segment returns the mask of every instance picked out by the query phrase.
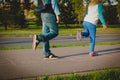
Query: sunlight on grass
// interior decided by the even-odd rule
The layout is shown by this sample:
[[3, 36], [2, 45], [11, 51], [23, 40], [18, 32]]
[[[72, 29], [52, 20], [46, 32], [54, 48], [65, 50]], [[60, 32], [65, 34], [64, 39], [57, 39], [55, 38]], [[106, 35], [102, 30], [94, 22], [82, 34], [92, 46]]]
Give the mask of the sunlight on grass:
[[[42, 33], [42, 29], [41, 28], [39, 29], [19, 29], [11, 30], [13, 29], [7, 30], [1, 30], [0, 35], [0, 37], [28, 37], [34, 34], [38, 34]], [[78, 29], [79, 30], [83, 31], [83, 28], [60, 28], [59, 31], [59, 35], [76, 35]], [[101, 29], [103, 28], [97, 28], [97, 34], [120, 34], [120, 30], [119, 32], [120, 28], [109, 28], [106, 30]]]
[[27, 78], [21, 79], [16, 79], [19, 80], [120, 80], [120, 68], [116, 68], [112, 69], [107, 69], [101, 70], [93, 71], [89, 73], [83, 74], [82, 75], [78, 73], [65, 74], [61, 75], [51, 75], [53, 76], [46, 75], [42, 77]]
[[[84, 46], [89, 46], [89, 43], [85, 43], [81, 44], [76, 43], [72, 44], [74, 43], [70, 44], [51, 44], [50, 47], [53, 48], [67, 47], [72, 47], [79, 46], [86, 47]], [[1, 48], [0, 46], [0, 50], [13, 50], [26, 49], [32, 49], [32, 47], [30, 46], [9, 46], [11, 47], [7, 46], [2, 46]], [[99, 46], [100, 45], [116, 45], [120, 44], [120, 41], [116, 41], [114, 42], [98, 42], [95, 44]], [[42, 45], [40, 45], [36, 48], [42, 48]]]

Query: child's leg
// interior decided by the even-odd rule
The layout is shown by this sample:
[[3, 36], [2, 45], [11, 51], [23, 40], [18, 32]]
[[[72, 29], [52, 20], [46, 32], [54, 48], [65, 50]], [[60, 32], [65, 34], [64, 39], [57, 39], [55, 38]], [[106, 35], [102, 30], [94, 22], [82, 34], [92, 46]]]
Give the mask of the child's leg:
[[83, 24], [84, 30], [81, 34], [83, 36], [88, 37], [89, 36], [89, 32], [88, 28], [89, 26], [88, 22], [85, 22], [84, 20]]
[[89, 26], [90, 39], [90, 52], [94, 52], [95, 43], [96, 37], [96, 25], [91, 24], [91, 26]]

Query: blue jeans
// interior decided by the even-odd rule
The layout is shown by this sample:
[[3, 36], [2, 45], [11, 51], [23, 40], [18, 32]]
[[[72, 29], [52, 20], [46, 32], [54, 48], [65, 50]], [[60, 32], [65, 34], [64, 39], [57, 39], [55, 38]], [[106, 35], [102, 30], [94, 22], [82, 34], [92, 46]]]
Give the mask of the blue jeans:
[[93, 24], [85, 21], [83, 22], [84, 32], [82, 32], [82, 36], [88, 37], [89, 35], [90, 37], [90, 52], [94, 52], [95, 43], [96, 35], [96, 25]]
[[58, 24], [57, 26], [55, 15], [54, 15], [50, 13], [41, 13], [42, 25], [42, 34], [40, 34], [38, 35], [38, 39], [42, 41], [43, 43], [43, 50], [44, 56], [47, 56], [51, 53], [50, 48], [49, 40], [50, 40], [54, 38], [58, 35]]

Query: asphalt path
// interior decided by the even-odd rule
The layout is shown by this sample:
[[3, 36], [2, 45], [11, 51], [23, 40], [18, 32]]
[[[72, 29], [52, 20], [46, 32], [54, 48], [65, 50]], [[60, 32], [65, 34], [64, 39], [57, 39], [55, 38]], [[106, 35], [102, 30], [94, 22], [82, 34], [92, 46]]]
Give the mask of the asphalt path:
[[[0, 40], [0, 46], [31, 46], [32, 41], [32, 37], [1, 37]], [[81, 43], [80, 44], [89, 42], [89, 37], [84, 38], [86, 37], [82, 38], [82, 41], [78, 41], [76, 40], [76, 36], [59, 36], [51, 40], [50, 41], [51, 44], [64, 44], [75, 43], [79, 43], [77, 44]], [[116, 41], [120, 41], [120, 34], [111, 34], [113, 35], [109, 34], [107, 35], [97, 35], [96, 38], [96, 42], [109, 42]]]
[[[52, 52], [56, 55], [60, 57], [60, 59], [44, 59], [43, 56], [42, 49], [37, 49], [36, 51], [32, 51], [32, 49], [13, 50], [0, 50], [0, 80], [28, 80], [35, 80], [39, 77], [43, 76], [47, 74], [48, 75], [62, 75], [74, 73], [78, 73], [82, 74], [87, 73], [91, 71], [106, 69], [111, 68], [120, 68], [120, 47], [119, 43], [118, 45], [114, 45], [110, 46], [111, 45], [106, 45], [96, 46], [96, 52], [100, 55], [95, 57], [90, 57], [88, 53], [89, 49], [89, 46], [84, 47], [80, 46], [74, 47], [67, 47], [55, 48], [51, 48]], [[36, 79], [31, 79], [32, 77], [36, 77]]]
[[[0, 50], [0, 80], [12, 80], [24, 78], [39, 76], [42, 76], [48, 74], [48, 75], [61, 74], [77, 73], [81, 73], [90, 71], [106, 69], [107, 68], [111, 68], [120, 67], [120, 57], [119, 59], [120, 53], [120, 45], [118, 44], [119, 45], [115, 45], [109, 46], [111, 45], [106, 45], [96, 46], [96, 52], [100, 55], [95, 57], [91, 57], [88, 55], [89, 47], [89, 46], [84, 47], [80, 46], [74, 47], [69, 47], [53, 48], [51, 49], [54, 54], [60, 56], [60, 59], [54, 60], [47, 60], [43, 59], [42, 49], [37, 49], [36, 51], [32, 51], [32, 49], [14, 50]], [[0, 37], [0, 47], [5, 46], [25, 46], [30, 46], [32, 42], [32, 37]], [[77, 41], [75, 36], [59, 36], [52, 40], [51, 39], [51, 43], [57, 44], [61, 44], [78, 43], [84, 43], [89, 42], [89, 38], [83, 38], [82, 41]], [[116, 41], [120, 41], [120, 34], [117, 34], [113, 35], [97, 35], [96, 40], [98, 42], [106, 42], [111, 41], [109, 42]], [[45, 67], [48, 66], [50, 67]], [[5, 54], [2, 54], [3, 53]]]

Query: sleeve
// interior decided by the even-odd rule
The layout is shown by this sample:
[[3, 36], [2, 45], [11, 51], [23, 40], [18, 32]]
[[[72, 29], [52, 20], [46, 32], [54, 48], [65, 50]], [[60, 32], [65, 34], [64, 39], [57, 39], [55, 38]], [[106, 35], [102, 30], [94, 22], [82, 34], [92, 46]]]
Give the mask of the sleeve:
[[88, 10], [86, 10], [85, 15], [89, 14], [88, 13]]
[[52, 7], [56, 15], [60, 15], [60, 11], [59, 7], [58, 0], [51, 0], [52, 2]]
[[106, 22], [103, 15], [103, 5], [102, 4], [98, 4], [98, 15], [100, 20], [102, 24], [102, 25], [106, 25]]

